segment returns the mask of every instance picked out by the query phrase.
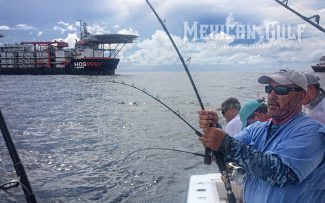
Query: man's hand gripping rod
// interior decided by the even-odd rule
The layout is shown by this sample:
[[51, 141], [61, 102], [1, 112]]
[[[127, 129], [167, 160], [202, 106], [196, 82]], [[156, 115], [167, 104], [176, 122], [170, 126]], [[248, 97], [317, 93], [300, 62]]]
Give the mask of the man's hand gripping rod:
[[[153, 7], [150, 3], [149, 0], [145, 0], [155, 15], [165, 31], [173, 45], [178, 55], [189, 78], [196, 95], [202, 110], [204, 110], [204, 106], [201, 100], [201, 98], [195, 85], [190, 73], [184, 60], [177, 47], [168, 30], [163, 22]], [[227, 177], [227, 173], [225, 163], [223, 157], [223, 155], [219, 152], [214, 151], [213, 153], [214, 153], [219, 170], [221, 172], [227, 193], [227, 195], [229, 203], [234, 203], [236, 202], [231, 186], [230, 181]], [[212, 150], [206, 147], [205, 152], [204, 163], [210, 165], [211, 163]], [[199, 132], [195, 133], [200, 137], [203, 135]]]

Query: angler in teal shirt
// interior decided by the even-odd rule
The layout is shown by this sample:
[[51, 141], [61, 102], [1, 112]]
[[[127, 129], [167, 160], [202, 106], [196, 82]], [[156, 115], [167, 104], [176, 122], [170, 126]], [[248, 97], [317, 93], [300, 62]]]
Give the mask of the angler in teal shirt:
[[225, 161], [235, 162], [247, 170], [247, 176], [244, 185], [244, 199], [246, 203], [267, 203], [290, 202], [312, 203], [325, 202], [325, 163], [324, 159], [325, 149], [325, 126], [319, 122], [301, 113], [301, 106], [307, 87], [306, 79], [299, 72], [291, 70], [282, 70], [270, 76], [263, 76], [259, 78], [259, 82], [263, 84], [269, 84], [264, 88], [268, 96], [268, 109], [271, 116], [272, 120], [268, 122], [258, 122], [251, 125], [246, 128], [234, 137], [230, 137], [220, 129], [208, 127], [211, 122], [211, 112], [207, 111], [200, 111], [200, 127], [203, 128], [204, 134], [200, 139], [204, 145], [214, 150], [218, 150], [223, 153]]

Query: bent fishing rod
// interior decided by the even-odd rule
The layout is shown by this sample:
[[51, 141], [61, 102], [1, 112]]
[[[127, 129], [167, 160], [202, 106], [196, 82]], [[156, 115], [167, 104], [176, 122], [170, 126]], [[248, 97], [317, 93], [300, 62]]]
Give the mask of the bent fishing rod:
[[[204, 106], [201, 100], [201, 98], [198, 92], [198, 91], [185, 62], [176, 45], [167, 28], [153, 7], [150, 3], [149, 0], [145, 0], [153, 12], [163, 28], [171, 42], [178, 55], [179, 58], [182, 63], [185, 70], [191, 83], [196, 95], [202, 110], [204, 110]], [[230, 179], [228, 175], [225, 163], [223, 156], [221, 152], [213, 151], [213, 153], [215, 156], [218, 167], [220, 172], [223, 177], [223, 181], [227, 192], [227, 196], [229, 203], [236, 203], [236, 200], [233, 192], [231, 186]], [[206, 147], [205, 150], [205, 155], [204, 160], [205, 164], [211, 164], [211, 162], [212, 150]]]
[[0, 126], [3, 138], [4, 138], [5, 142], [14, 166], [16, 173], [20, 180], [19, 183], [22, 187], [27, 203], [37, 203], [36, 199], [33, 192], [26, 173], [23, 165], [20, 160], [19, 156], [17, 152], [14, 144], [12, 140], [8, 129], [1, 111], [1, 108], [0, 110]]
[[[167, 35], [176, 51], [183, 66], [185, 70], [197, 97], [199, 103], [202, 110], [204, 110], [205, 109], [202, 101], [195, 84], [190, 73], [188, 68], [181, 54], [178, 49], [167, 28], [155, 10], [148, 0], [146, 0], [147, 3], [155, 15], [162, 26]], [[211, 154], [212, 156], [211, 149], [210, 149], [206, 147], [205, 150], [204, 164], [210, 165], [211, 163]], [[201, 137], [202, 135], [203, 134], [199, 135]]]

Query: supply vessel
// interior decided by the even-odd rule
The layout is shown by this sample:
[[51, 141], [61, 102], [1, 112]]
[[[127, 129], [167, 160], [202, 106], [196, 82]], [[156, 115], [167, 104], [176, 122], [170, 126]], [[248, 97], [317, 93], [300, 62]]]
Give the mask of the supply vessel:
[[[4, 44], [0, 46], [0, 75], [21, 75], [25, 74], [40, 75], [57, 75], [61, 74], [76, 75], [114, 75], [120, 59], [117, 56], [121, 49], [128, 43], [132, 43], [137, 37], [136, 35], [124, 34], [90, 34], [87, 29], [87, 24], [84, 22], [80, 24], [80, 40], [76, 40], [75, 47], [71, 48], [68, 47], [68, 43], [61, 41], [46, 41], [24, 42], [17, 44]], [[0, 37], [4, 37], [2, 34]]]
[[320, 58], [320, 62], [315, 65], [313, 65], [311, 66], [314, 71], [317, 72], [325, 72], [325, 55]]

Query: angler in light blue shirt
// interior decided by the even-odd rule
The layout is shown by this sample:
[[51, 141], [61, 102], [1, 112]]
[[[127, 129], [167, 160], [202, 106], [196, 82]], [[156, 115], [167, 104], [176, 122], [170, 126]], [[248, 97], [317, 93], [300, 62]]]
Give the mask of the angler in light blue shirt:
[[[239, 165], [245, 166], [248, 173], [246, 179], [244, 189], [245, 202], [309, 202], [325, 202], [325, 166], [324, 162], [325, 144], [325, 127], [320, 123], [302, 113], [300, 113], [276, 129], [273, 135], [269, 135], [272, 127], [272, 122], [263, 123], [259, 122], [253, 124], [234, 137], [239, 141], [228, 145], [227, 148], [236, 148], [225, 150], [230, 152], [226, 157], [233, 161], [239, 161]], [[289, 173], [292, 170], [296, 177], [285, 176], [285, 174], [281, 174], [283, 170]], [[261, 166], [256, 159], [264, 159], [263, 163]], [[236, 157], [240, 154], [240, 156], [247, 155], [256, 157]], [[243, 149], [245, 153], [236, 153]], [[261, 155], [263, 153], [271, 156], [269, 157]], [[286, 165], [290, 170], [284, 170]], [[245, 150], [244, 146], [250, 146]], [[252, 153], [248, 154], [249, 150]], [[250, 166], [247, 165], [250, 161]]]
[[244, 201], [247, 203], [277, 203], [281, 202], [286, 203], [296, 202], [301, 203], [316, 203], [325, 202], [325, 163], [324, 159], [325, 151], [325, 126], [321, 123], [301, 113], [301, 109], [302, 101], [306, 93], [307, 85], [306, 78], [299, 72], [292, 70], [283, 70], [268, 76], [261, 76], [258, 81], [263, 84], [269, 84], [264, 88], [268, 96], [268, 111], [273, 120], [266, 122], [257, 122], [249, 126], [232, 138], [220, 129], [209, 127], [211, 123], [211, 112], [207, 111], [200, 111], [200, 127], [204, 130], [204, 135], [200, 139], [204, 146], [211, 148], [211, 149], [221, 151], [226, 162], [235, 162], [247, 170], [247, 177], [244, 184]]

